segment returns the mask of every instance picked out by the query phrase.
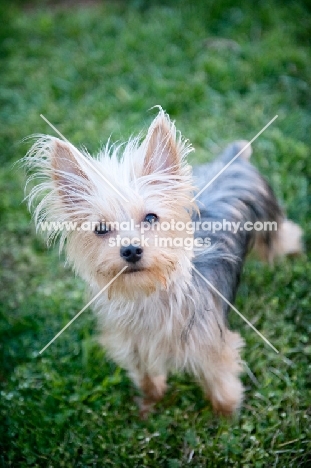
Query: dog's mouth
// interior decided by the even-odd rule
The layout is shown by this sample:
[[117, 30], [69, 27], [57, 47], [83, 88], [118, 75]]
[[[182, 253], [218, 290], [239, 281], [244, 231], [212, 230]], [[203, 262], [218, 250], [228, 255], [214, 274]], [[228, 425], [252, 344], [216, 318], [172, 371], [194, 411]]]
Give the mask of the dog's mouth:
[[138, 273], [144, 270], [144, 268], [138, 268], [132, 267], [128, 267], [124, 272], [123, 274], [126, 275], [132, 275], [134, 273]]
[[124, 272], [123, 274], [132, 274], [141, 272], [145, 269], [142, 268], [128, 267]]

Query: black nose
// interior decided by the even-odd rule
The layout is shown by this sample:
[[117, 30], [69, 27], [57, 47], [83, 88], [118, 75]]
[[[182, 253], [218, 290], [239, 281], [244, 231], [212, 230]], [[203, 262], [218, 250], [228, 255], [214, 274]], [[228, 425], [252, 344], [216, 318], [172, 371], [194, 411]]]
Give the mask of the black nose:
[[130, 244], [129, 246], [122, 246], [120, 250], [120, 253], [121, 257], [125, 260], [130, 263], [134, 263], [138, 262], [141, 258], [142, 256], [143, 250], [141, 247]]

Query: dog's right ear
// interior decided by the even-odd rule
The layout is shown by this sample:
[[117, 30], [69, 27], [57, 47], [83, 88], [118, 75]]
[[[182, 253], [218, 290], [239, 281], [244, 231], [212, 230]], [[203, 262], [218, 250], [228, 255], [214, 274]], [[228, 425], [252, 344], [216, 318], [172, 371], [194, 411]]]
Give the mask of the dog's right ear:
[[68, 205], [81, 200], [81, 195], [85, 194], [89, 185], [89, 180], [82, 168], [80, 159], [82, 157], [78, 151], [73, 148], [70, 144], [54, 138], [51, 142], [50, 155], [51, 173], [51, 177], [54, 182], [63, 202]]
[[52, 143], [51, 148], [51, 162], [52, 176], [55, 181], [58, 185], [66, 185], [72, 182], [72, 177], [75, 176], [82, 177], [87, 179], [86, 175], [82, 170], [72, 149], [71, 150], [71, 145], [64, 142], [55, 138]]
[[[69, 143], [50, 136], [40, 135], [28, 152], [26, 156], [22, 161], [28, 172], [29, 176], [26, 187], [31, 183], [36, 182], [27, 196], [28, 205], [34, 214], [34, 219], [39, 229], [42, 221], [65, 221], [70, 220], [79, 221], [84, 219], [90, 213], [90, 199], [93, 187], [90, 171], [87, 167], [92, 165], [88, 160], [89, 158]], [[62, 239], [61, 248], [64, 244], [64, 240], [69, 232], [52, 228], [46, 231], [49, 244], [59, 233]]]

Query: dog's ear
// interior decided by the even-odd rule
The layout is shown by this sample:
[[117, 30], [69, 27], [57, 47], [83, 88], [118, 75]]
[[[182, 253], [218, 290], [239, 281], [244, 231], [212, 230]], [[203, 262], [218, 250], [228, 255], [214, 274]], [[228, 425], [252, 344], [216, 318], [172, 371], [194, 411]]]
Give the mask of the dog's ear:
[[79, 201], [87, 191], [87, 187], [89, 186], [89, 180], [81, 166], [81, 162], [79, 162], [79, 153], [76, 149], [76, 155], [73, 148], [69, 143], [54, 138], [51, 147], [51, 176], [61, 197], [63, 202], [68, 205]]
[[176, 129], [174, 123], [170, 121], [169, 117], [161, 109], [158, 115], [154, 120], [149, 128], [147, 135], [142, 145], [145, 153], [143, 175], [149, 175], [159, 171], [169, 175], [177, 175], [180, 173], [182, 154], [181, 138], [176, 136]]
[[74, 155], [70, 145], [57, 139], [54, 139], [52, 149], [51, 159], [52, 175], [54, 180], [58, 183], [65, 183], [69, 182], [67, 177], [72, 175], [81, 176], [86, 178], [86, 176], [79, 165], [77, 159]]

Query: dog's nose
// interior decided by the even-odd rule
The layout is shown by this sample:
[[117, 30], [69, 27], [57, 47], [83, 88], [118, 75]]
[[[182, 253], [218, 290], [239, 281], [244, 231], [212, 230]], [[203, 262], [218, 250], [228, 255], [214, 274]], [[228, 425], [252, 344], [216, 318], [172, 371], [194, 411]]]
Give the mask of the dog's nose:
[[135, 263], [139, 261], [140, 260], [142, 256], [143, 250], [141, 247], [130, 244], [129, 246], [125, 246], [121, 247], [120, 252], [121, 257], [125, 260], [130, 263]]

